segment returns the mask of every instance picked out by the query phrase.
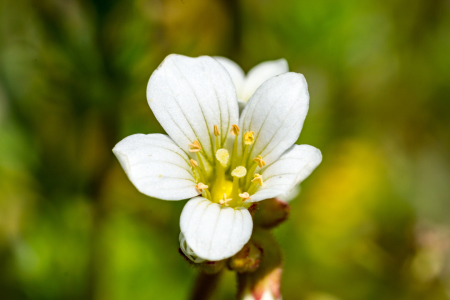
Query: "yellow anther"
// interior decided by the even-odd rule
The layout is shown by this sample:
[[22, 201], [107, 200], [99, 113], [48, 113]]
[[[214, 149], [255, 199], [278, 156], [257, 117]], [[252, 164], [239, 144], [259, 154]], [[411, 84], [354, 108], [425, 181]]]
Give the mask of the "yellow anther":
[[189, 152], [194, 152], [192, 153], [199, 152], [201, 150], [201, 146], [199, 142], [196, 140], [195, 140], [191, 143], [193, 144], [189, 144]]
[[258, 155], [257, 157], [252, 160], [256, 162], [257, 162], [258, 166], [261, 168], [266, 165], [265, 164], [265, 163], [261, 156], [262, 155]]
[[217, 125], [214, 125], [214, 134], [215, 136], [219, 136], [220, 134], [220, 132]]
[[243, 202], [249, 199], [250, 199], [250, 195], [246, 192], [245, 192], [241, 194], [239, 194], [239, 197], [243, 198]]
[[232, 176], [235, 177], [241, 178], [245, 176], [247, 172], [246, 168], [242, 166], [239, 166], [235, 168], [231, 173]]
[[229, 206], [228, 201], [229, 203], [232, 199], [233, 198], [228, 198], [227, 200], [227, 196], [224, 192], [224, 196], [223, 199], [219, 200], [219, 204], [222, 205]]
[[238, 126], [234, 124], [235, 125], [232, 125], [230, 132], [233, 136], [235, 136], [239, 135], [239, 132], [240, 130]]
[[252, 145], [254, 142], [254, 132], [252, 131], [248, 132], [247, 131], [244, 135], [244, 143], [247, 145]]
[[229, 152], [225, 149], [218, 149], [216, 153], [216, 157], [217, 159], [224, 168], [227, 167], [229, 160]]
[[198, 166], [198, 162], [192, 159], [190, 159], [190, 163], [193, 168], [197, 168]]
[[203, 190], [208, 188], [209, 187], [201, 182], [200, 182], [195, 186], [197, 190], [201, 193], [203, 192]]
[[259, 174], [255, 174], [253, 179], [251, 181], [255, 183], [255, 182], [259, 184], [261, 186], [263, 186], [263, 180], [261, 175]]

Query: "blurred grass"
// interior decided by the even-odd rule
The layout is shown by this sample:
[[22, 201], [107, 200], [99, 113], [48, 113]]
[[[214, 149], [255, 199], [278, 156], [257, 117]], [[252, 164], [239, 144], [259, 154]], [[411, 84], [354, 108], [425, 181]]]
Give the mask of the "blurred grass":
[[[282, 288], [284, 299], [330, 300], [346, 299], [448, 299], [450, 295], [450, 223], [450, 156], [450, 4], [447, 0], [341, 1], [257, 1], [155, 0], [113, 1], [1, 0], [0, 8], [0, 299], [185, 299], [196, 273], [178, 255], [178, 218], [184, 203], [158, 201], [139, 194], [127, 179], [110, 151], [115, 144], [129, 134], [163, 132], [147, 105], [145, 91], [149, 76], [167, 54], [176, 53], [192, 56], [221, 55], [234, 59], [246, 70], [264, 60], [286, 57], [292, 71], [303, 73], [308, 81], [311, 97], [310, 110], [299, 142], [314, 145], [323, 151], [323, 163], [302, 186], [301, 195], [293, 202], [290, 220], [275, 231], [285, 253], [285, 270]], [[226, 273], [216, 299], [231, 299], [236, 285], [231, 273]]]

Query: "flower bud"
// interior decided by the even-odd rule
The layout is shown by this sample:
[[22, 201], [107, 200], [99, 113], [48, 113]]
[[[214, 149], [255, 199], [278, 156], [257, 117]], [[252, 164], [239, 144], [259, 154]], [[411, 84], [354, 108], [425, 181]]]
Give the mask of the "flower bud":
[[238, 299], [245, 300], [261, 300], [266, 299], [281, 300], [280, 286], [282, 271], [282, 259], [281, 250], [276, 240], [270, 232], [271, 231], [255, 228], [250, 242], [264, 250], [261, 260], [257, 269], [253, 272], [238, 273]]
[[288, 218], [290, 210], [289, 204], [283, 201], [276, 198], [271, 198], [273, 199], [268, 199], [260, 202], [258, 208], [254, 214], [254, 221], [255, 225], [259, 226], [266, 229], [269, 229], [277, 226], [283, 222]]
[[282, 299], [280, 291], [280, 287], [282, 271], [282, 267], [279, 267], [274, 269], [267, 275], [256, 283], [251, 289], [247, 289], [243, 294], [243, 300], [280, 300]]
[[245, 245], [241, 250], [230, 259], [228, 265], [229, 269], [234, 270], [240, 273], [247, 272], [252, 272], [256, 270], [259, 266], [263, 252], [262, 248], [253, 242], [251, 241]]

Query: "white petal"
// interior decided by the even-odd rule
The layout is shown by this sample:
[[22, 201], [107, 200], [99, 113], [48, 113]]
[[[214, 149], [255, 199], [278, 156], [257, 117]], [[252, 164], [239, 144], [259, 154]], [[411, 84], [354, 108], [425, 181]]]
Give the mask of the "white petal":
[[244, 82], [245, 73], [239, 65], [233, 61], [225, 57], [215, 56], [214, 58], [226, 69], [230, 76], [236, 89], [238, 99], [241, 99], [242, 95], [242, 90]]
[[149, 196], [165, 200], [180, 200], [190, 198], [199, 194], [195, 187], [196, 183], [189, 163], [189, 159], [186, 153], [181, 150], [168, 136], [160, 134], [136, 134], [127, 137], [121, 141], [113, 148], [113, 152], [118, 159], [129, 178], [139, 191]]
[[300, 185], [295, 185], [292, 190], [285, 195], [278, 195], [276, 198], [287, 203], [291, 202], [294, 199], [298, 197], [301, 191], [301, 189]]
[[188, 151], [188, 145], [195, 140], [199, 141], [208, 160], [213, 163], [214, 125], [217, 125], [221, 133], [221, 140], [225, 142], [232, 124], [237, 124], [238, 116], [238, 107], [235, 89], [228, 73], [215, 59], [205, 56], [193, 58], [173, 54], [166, 57], [159, 67], [155, 70], [150, 79], [147, 88], [147, 99], [154, 114], [160, 123], [169, 135], [184, 151]]
[[267, 61], [259, 64], [252, 68], [248, 73], [245, 79], [242, 90], [242, 98], [240, 98], [242, 101], [247, 102], [262, 83], [263, 83], [270, 78], [275, 76], [281, 74], [285, 73], [289, 71], [288, 62], [284, 59], [277, 59], [279, 60]]
[[244, 108], [247, 103], [248, 102], [246, 102], [239, 100], [238, 99], [239, 114], [241, 114]]
[[265, 167], [261, 170], [264, 184], [257, 191], [254, 195], [252, 195], [249, 201], [254, 202], [288, 194], [292, 189], [312, 173], [313, 170], [319, 165], [322, 160], [322, 155], [319, 149], [309, 145], [294, 145], [289, 149], [275, 162]]
[[242, 207], [234, 209], [229, 207], [225, 207], [201, 197], [197, 197], [190, 200], [185, 206], [182, 212], [180, 220], [180, 228], [186, 239], [186, 242], [198, 257], [208, 260], [213, 261], [221, 260], [232, 256], [238, 252], [249, 240], [252, 232], [253, 226], [251, 215], [248, 210]]
[[[309, 95], [306, 80], [302, 74], [289, 72], [273, 77], [265, 82], [255, 93], [245, 107], [241, 115], [240, 122], [241, 132], [255, 131], [255, 143], [249, 148], [251, 152], [249, 156], [249, 161], [260, 154], [268, 165], [276, 160], [280, 155], [295, 143], [299, 136], [309, 107]], [[242, 153], [242, 141], [240, 138], [240, 150]]]

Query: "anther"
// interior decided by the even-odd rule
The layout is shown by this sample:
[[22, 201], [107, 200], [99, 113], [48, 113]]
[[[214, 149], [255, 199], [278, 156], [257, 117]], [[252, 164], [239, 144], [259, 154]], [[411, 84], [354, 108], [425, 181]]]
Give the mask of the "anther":
[[232, 176], [234, 177], [241, 178], [245, 176], [247, 172], [246, 168], [242, 166], [239, 166], [235, 168], [231, 173]]
[[208, 188], [209, 187], [201, 182], [200, 182], [195, 186], [197, 190], [201, 193], [203, 192], [203, 190]]
[[245, 192], [241, 194], [239, 194], [239, 197], [243, 198], [243, 202], [249, 199], [250, 199], [250, 195], [246, 192]]
[[220, 132], [217, 125], [214, 125], [214, 134], [215, 136], [219, 136], [220, 134]]
[[192, 159], [190, 159], [190, 163], [193, 168], [197, 168], [198, 166], [198, 162]]
[[252, 160], [256, 162], [257, 162], [258, 166], [261, 168], [266, 165], [265, 164], [265, 163], [261, 156], [262, 155], [258, 155], [257, 157]]
[[220, 200], [219, 203], [221, 205], [229, 206], [228, 201], [229, 203], [232, 199], [233, 198], [228, 198], [227, 200], [227, 196], [224, 192], [224, 196], [223, 199]]
[[233, 124], [231, 128], [230, 133], [234, 136], [238, 136], [239, 134], [240, 129], [239, 128], [237, 125]]
[[244, 143], [247, 145], [252, 145], [254, 142], [254, 133], [253, 131], [249, 131], [244, 134]]
[[216, 157], [217, 159], [224, 168], [226, 168], [228, 164], [229, 160], [229, 152], [225, 149], [218, 149], [216, 153]]
[[261, 175], [257, 173], [258, 174], [255, 174], [253, 179], [251, 180], [254, 184], [255, 182], [257, 183], [261, 186], [263, 186], [263, 180]]
[[189, 144], [189, 152], [194, 152], [192, 153], [199, 152], [202, 148], [200, 144], [197, 140], [195, 140], [191, 143], [193, 144]]

